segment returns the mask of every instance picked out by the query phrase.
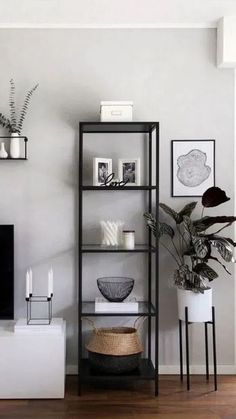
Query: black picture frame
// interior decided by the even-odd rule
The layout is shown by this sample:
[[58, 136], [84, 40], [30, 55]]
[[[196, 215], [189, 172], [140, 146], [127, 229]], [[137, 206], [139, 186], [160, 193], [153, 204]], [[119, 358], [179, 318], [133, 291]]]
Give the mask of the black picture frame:
[[[171, 197], [201, 197], [206, 189], [215, 185], [215, 139], [200, 139], [202, 140], [194, 139], [190, 140], [171, 140]], [[182, 157], [183, 177], [183, 181], [180, 180], [181, 176], [176, 173], [181, 171], [178, 161], [179, 157]], [[189, 169], [191, 166], [191, 159], [193, 162], [193, 169], [195, 165], [195, 172], [191, 173]], [[203, 179], [201, 183], [195, 186], [193, 184], [200, 180], [199, 177]], [[192, 182], [191, 186], [186, 184]]]

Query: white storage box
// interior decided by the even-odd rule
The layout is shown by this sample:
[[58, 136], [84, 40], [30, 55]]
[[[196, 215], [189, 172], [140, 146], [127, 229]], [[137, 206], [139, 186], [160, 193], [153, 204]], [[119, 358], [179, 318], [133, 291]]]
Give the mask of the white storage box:
[[101, 122], [107, 122], [118, 121], [123, 122], [132, 121], [133, 111], [133, 102], [131, 101], [102, 101], [100, 105]]

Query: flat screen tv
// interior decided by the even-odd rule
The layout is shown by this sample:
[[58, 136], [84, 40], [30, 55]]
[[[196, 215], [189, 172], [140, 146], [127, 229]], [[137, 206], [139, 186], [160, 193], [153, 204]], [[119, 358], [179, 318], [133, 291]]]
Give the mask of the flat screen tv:
[[14, 225], [0, 225], [0, 319], [14, 319]]

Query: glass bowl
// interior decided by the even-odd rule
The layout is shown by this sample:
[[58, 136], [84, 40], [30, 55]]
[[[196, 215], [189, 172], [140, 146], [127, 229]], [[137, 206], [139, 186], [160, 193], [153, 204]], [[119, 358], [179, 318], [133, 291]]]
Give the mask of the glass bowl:
[[130, 294], [133, 289], [134, 283], [134, 279], [126, 277], [103, 277], [97, 279], [97, 284], [98, 288], [101, 293], [108, 301], [113, 302], [121, 302], [127, 298]]

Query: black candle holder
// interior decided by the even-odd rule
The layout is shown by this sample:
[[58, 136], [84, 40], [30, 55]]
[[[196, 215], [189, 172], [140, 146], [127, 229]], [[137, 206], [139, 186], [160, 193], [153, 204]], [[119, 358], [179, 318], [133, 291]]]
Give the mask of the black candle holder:
[[[27, 324], [30, 325], [50, 325], [52, 320], [52, 301], [53, 295], [52, 293], [50, 297], [46, 296], [38, 296], [31, 294], [30, 293], [29, 297], [26, 297], [27, 309]], [[47, 317], [43, 318], [44, 317], [32, 317], [32, 304], [34, 304], [35, 303], [42, 303], [47, 304]]]

